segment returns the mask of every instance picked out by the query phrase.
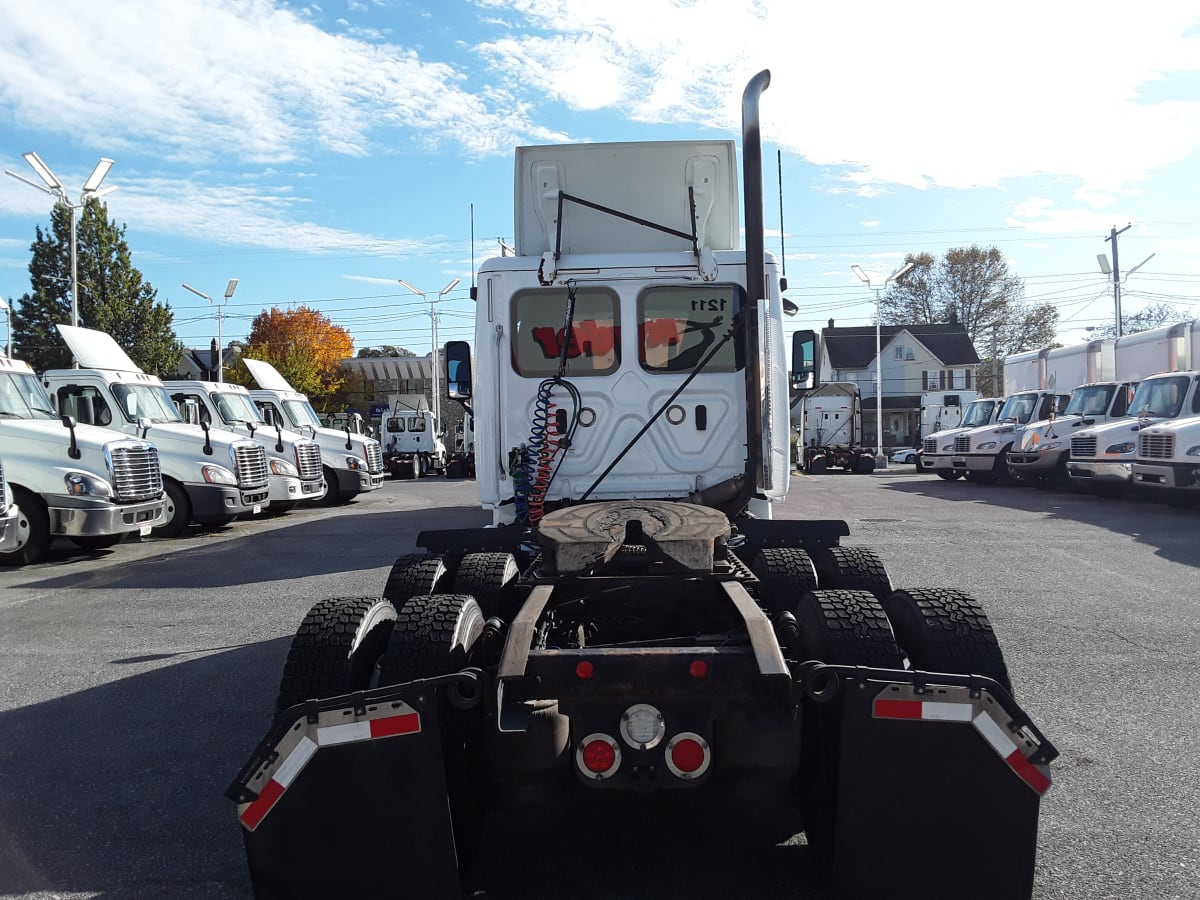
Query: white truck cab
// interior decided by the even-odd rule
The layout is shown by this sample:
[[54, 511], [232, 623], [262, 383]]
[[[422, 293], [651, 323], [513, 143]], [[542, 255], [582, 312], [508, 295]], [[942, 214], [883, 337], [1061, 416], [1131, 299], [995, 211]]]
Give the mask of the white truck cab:
[[1127, 415], [1130, 401], [1137, 386], [1135, 382], [1121, 381], [1081, 385], [1073, 390], [1065, 408], [1053, 418], [1032, 423], [1025, 428], [1019, 440], [1007, 456], [1010, 473], [1019, 480], [1028, 481], [1039, 487], [1067, 486], [1069, 479], [1067, 468], [1073, 436], [1085, 429]]
[[41, 561], [55, 536], [63, 536], [87, 550], [113, 546], [131, 532], [146, 532], [161, 521], [164, 514], [163, 486], [157, 450], [151, 442], [126, 438], [56, 413], [40, 381], [26, 362], [0, 357], [0, 449], [4, 463], [3, 517], [8, 523], [0, 540], [0, 565], [23, 565]]
[[[963, 473], [954, 469], [948, 462], [954, 450], [954, 442], [956, 437], [973, 429], [996, 422], [1004, 402], [1002, 398], [976, 398], [969, 403], [964, 410], [957, 426], [940, 430], [922, 438], [921, 454], [918, 458], [919, 471], [935, 473], [946, 480], [952, 480], [962, 477]], [[945, 464], [939, 465], [945, 458]]]
[[1200, 373], [1192, 370], [1153, 375], [1140, 382], [1129, 403], [1128, 416], [1081, 431], [1071, 438], [1071, 454], [1067, 464], [1068, 473], [1074, 485], [1100, 493], [1119, 493], [1133, 484], [1133, 466], [1139, 455], [1139, 442], [1143, 431], [1171, 420], [1190, 416], [1200, 410], [1200, 400], [1196, 395]]
[[1138, 433], [1138, 449], [1132, 465], [1133, 484], [1170, 492], [1168, 500], [1182, 504], [1192, 504], [1200, 495], [1200, 390], [1192, 394], [1190, 406], [1183, 417], [1143, 428]]
[[344, 502], [361, 493], [378, 489], [382, 485], [384, 476], [383, 456], [380, 442], [364, 435], [354, 433], [348, 429], [340, 431], [324, 427], [306, 395], [294, 390], [284, 377], [269, 362], [242, 357], [243, 362], [260, 388], [250, 390], [250, 395], [269, 425], [279, 422], [288, 429], [310, 436], [320, 446], [326, 487], [325, 503], [332, 505]]
[[283, 428], [279, 422], [268, 426], [246, 388], [238, 384], [203, 381], [166, 381], [165, 386], [176, 406], [182, 410], [194, 406], [199, 424], [214, 425], [259, 440], [265, 446], [270, 474], [269, 488], [270, 512], [276, 514], [291, 510], [302, 502], [319, 500], [325, 493], [320, 447], [316, 442], [296, 432]]
[[189, 523], [223, 524], [238, 516], [262, 513], [269, 505], [267, 457], [262, 443], [225, 430], [184, 423], [160, 378], [143, 372], [108, 334], [80, 327], [59, 325], [59, 329], [82, 368], [46, 371], [42, 381], [56, 403], [58, 411], [113, 431], [148, 439], [158, 448], [167, 503], [163, 521], [153, 529], [156, 537], [174, 537], [183, 533]]
[[996, 423], [960, 432], [955, 435], [950, 454], [935, 456], [934, 471], [940, 474], [946, 472], [964, 476], [969, 481], [980, 483], [994, 483], [1008, 478], [1006, 452], [1019, 442], [1025, 429], [1032, 422], [1049, 418], [1057, 407], [1065, 408], [1069, 396], [1045, 390], [1029, 390], [1009, 395], [998, 415]]
[[384, 433], [382, 437], [385, 465], [394, 478], [419, 478], [432, 471], [441, 474], [445, 473], [448, 458], [447, 449], [436, 429], [436, 423], [432, 412], [428, 410], [406, 410], [393, 408], [392, 413], [384, 422]]

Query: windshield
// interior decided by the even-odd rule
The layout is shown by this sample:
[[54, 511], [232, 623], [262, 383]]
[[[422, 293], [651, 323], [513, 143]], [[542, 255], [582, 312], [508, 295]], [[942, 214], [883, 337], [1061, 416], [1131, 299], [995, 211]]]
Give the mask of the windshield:
[[1013, 422], [1024, 424], [1030, 421], [1038, 407], [1039, 398], [1037, 392], [1029, 392], [1010, 396], [1005, 402], [999, 417], [999, 423], [1009, 423]]
[[319, 428], [323, 426], [308, 400], [288, 400], [283, 402], [284, 411], [294, 427], [298, 429], [304, 427]]
[[1084, 416], [1103, 415], [1109, 408], [1116, 385], [1097, 385], [1077, 388], [1072, 394], [1063, 415], [1073, 415]]
[[229, 424], [240, 424], [248, 422], [257, 426], [265, 423], [258, 409], [247, 395], [236, 393], [215, 393], [213, 397], [219, 413], [224, 421]]
[[7, 372], [0, 374], [0, 415], [24, 419], [43, 418], [57, 418], [50, 401], [41, 384], [35, 376], [28, 373]]
[[996, 400], [988, 400], [984, 401], [971, 401], [960, 423], [961, 427], [976, 427], [990, 424], [996, 405]]
[[131, 422], [136, 422], [141, 418], [147, 418], [156, 423], [169, 423], [182, 421], [174, 403], [164, 387], [151, 385], [116, 383], [111, 386], [113, 395], [124, 417]]
[[1180, 375], [1168, 377], [1151, 379], [1140, 383], [1130, 404], [1130, 413], [1137, 416], [1173, 418], [1179, 415], [1188, 386], [1189, 376]]

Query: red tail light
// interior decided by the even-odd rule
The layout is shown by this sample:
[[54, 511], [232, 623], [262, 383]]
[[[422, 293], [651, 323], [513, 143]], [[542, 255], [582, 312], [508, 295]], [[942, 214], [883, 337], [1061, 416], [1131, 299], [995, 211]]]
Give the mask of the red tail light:
[[666, 750], [666, 763], [671, 772], [680, 778], [689, 779], [698, 777], [706, 772], [711, 762], [711, 752], [708, 744], [703, 737], [694, 733], [684, 732], [675, 736], [668, 742]]
[[576, 755], [577, 765], [586, 777], [597, 779], [604, 779], [612, 776], [618, 770], [621, 760], [621, 751], [614, 738], [602, 733], [594, 733], [582, 739], [578, 745]]

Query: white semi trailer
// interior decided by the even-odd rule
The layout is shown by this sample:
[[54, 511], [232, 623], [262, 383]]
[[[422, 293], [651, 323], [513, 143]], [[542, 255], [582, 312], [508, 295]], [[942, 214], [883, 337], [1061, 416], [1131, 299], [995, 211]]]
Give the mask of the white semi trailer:
[[12, 518], [0, 554], [0, 565], [24, 565], [42, 561], [54, 537], [66, 537], [84, 549], [98, 549], [114, 545], [132, 532], [147, 532], [164, 518], [163, 484], [157, 448], [150, 441], [127, 438], [56, 412], [41, 383], [27, 362], [0, 357], [0, 451], [3, 455], [5, 488], [13, 503], [4, 503]]
[[269, 506], [269, 472], [264, 445], [233, 432], [184, 422], [159, 377], [144, 372], [107, 333], [81, 327], [57, 325], [81, 368], [45, 371], [41, 378], [60, 411], [112, 431], [152, 441], [157, 447], [167, 502], [162, 519], [152, 532], [157, 537], [170, 538], [182, 535], [189, 524], [212, 525], [226, 524], [238, 516], [259, 514]]

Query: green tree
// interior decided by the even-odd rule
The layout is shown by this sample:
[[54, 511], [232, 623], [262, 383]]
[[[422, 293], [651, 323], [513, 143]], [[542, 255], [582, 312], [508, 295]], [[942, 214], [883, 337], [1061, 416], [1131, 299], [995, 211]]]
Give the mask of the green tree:
[[357, 358], [392, 358], [411, 357], [416, 356], [414, 352], [405, 348], [392, 345], [384, 345], [380, 347], [369, 347], [361, 348], [357, 354]]
[[[904, 261], [913, 263], [913, 269], [899, 281], [891, 283], [880, 299], [881, 319], [885, 324], [930, 324], [957, 321], [964, 326], [984, 364], [979, 369], [980, 391], [1000, 393], [1003, 383], [991, 384], [992, 361], [1010, 354], [1054, 345], [1059, 314], [1052, 304], [1029, 305], [1024, 298], [1024, 283], [1009, 269], [1007, 261], [997, 247], [972, 246], [948, 250], [939, 260], [928, 253], [908, 254]], [[1000, 378], [1003, 367], [996, 367]]]
[[[160, 375], [174, 371], [183, 349], [173, 330], [173, 313], [168, 304], [157, 302], [157, 292], [132, 264], [124, 227], [110, 223], [106, 207], [94, 198], [84, 205], [77, 228], [78, 316], [82, 326], [109, 333], [144, 371]], [[29, 270], [32, 290], [15, 302], [12, 320], [14, 353], [39, 371], [70, 366], [71, 355], [54, 325], [71, 322], [70, 208], [58, 203], [52, 212], [50, 232], [36, 227]]]

